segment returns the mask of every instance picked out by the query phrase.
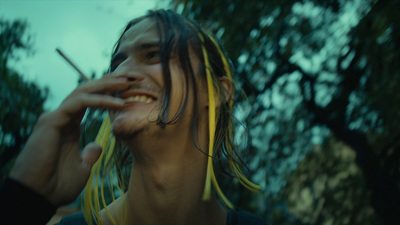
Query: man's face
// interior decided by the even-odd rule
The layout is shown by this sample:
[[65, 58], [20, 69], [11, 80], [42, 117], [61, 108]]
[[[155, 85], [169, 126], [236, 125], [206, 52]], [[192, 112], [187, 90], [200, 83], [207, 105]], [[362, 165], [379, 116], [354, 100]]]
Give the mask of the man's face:
[[[159, 37], [156, 24], [152, 19], [144, 19], [129, 29], [123, 36], [118, 49], [112, 60], [112, 74], [117, 75], [126, 75], [137, 82], [128, 90], [120, 93], [120, 97], [126, 100], [126, 104], [124, 109], [119, 111], [110, 113], [113, 123], [112, 129], [115, 135], [123, 139], [127, 139], [135, 136], [141, 133], [152, 136], [157, 135], [167, 132], [172, 128], [163, 129], [157, 126], [155, 122], [158, 116], [162, 101], [161, 94], [164, 89], [164, 83], [159, 51]], [[170, 58], [170, 64], [172, 91], [170, 100], [169, 119], [171, 119], [179, 109], [187, 92], [185, 77], [182, 72], [178, 59], [173, 54]], [[193, 98], [193, 94], [190, 89], [188, 99], [188, 104], [182, 117], [177, 123], [173, 132], [177, 132], [177, 128], [180, 132], [191, 132], [191, 124], [190, 119], [192, 114]], [[193, 71], [198, 71], [199, 60], [190, 52], [190, 59], [193, 67]], [[197, 87], [200, 92], [207, 92], [203, 87]], [[205, 101], [199, 99], [199, 104], [204, 105]], [[198, 94], [199, 98], [205, 94]]]

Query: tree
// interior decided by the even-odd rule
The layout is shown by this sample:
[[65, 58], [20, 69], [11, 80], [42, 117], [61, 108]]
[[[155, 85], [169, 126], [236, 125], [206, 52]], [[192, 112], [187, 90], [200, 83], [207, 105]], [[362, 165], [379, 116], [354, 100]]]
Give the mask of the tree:
[[371, 191], [365, 188], [365, 179], [355, 161], [356, 155], [354, 151], [333, 137], [331, 137], [322, 145], [313, 147], [313, 149], [298, 166], [295, 172], [289, 175], [287, 180], [288, 184], [284, 190], [284, 196], [287, 196], [287, 204], [289, 212], [307, 224], [361, 224], [365, 225], [369, 224], [374, 225], [381, 224], [381, 221], [374, 214], [374, 210], [371, 205]]
[[38, 117], [43, 111], [43, 106], [48, 94], [48, 89], [42, 89], [32, 82], [24, 81], [23, 76], [7, 65], [9, 61], [18, 59], [19, 51], [31, 53], [31, 45], [30, 38], [25, 34], [27, 22], [17, 20], [12, 22], [0, 18], [0, 76], [0, 141], [0, 168], [1, 172], [0, 183], [4, 180], [8, 174], [15, 158], [22, 149], [24, 144], [29, 136]]
[[[326, 143], [332, 136], [352, 149], [355, 153], [355, 160], [366, 183], [351, 183], [355, 187], [360, 185], [370, 191], [373, 214], [388, 224], [399, 221], [400, 209], [400, 189], [398, 184], [400, 180], [399, 121], [399, 107], [400, 96], [397, 90], [400, 86], [400, 50], [399, 46], [400, 0], [386, 1], [347, 1], [341, 0], [323, 1], [319, 0], [257, 1], [224, 1], [176, 0], [172, 3], [176, 9], [189, 17], [201, 22], [221, 39], [234, 65], [236, 76], [248, 98], [248, 102], [244, 103], [242, 98], [235, 99], [244, 112], [240, 115], [248, 125], [253, 149], [258, 154], [247, 155], [257, 160], [253, 164], [254, 168], [262, 168], [253, 178], [265, 182], [267, 198], [256, 206], [257, 212], [271, 219], [277, 209], [290, 221], [305, 222], [300, 216], [292, 217], [287, 210], [285, 198], [282, 191], [288, 182], [284, 177], [296, 170], [298, 164], [317, 144]], [[246, 196], [237, 196], [237, 202], [250, 202], [250, 207], [257, 201]], [[321, 157], [320, 161], [326, 163], [329, 158]]]

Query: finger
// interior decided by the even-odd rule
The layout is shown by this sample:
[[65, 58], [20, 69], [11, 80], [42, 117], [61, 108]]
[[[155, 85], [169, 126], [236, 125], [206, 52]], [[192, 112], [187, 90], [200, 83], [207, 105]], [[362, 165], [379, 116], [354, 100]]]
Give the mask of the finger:
[[127, 81], [129, 80], [125, 77], [117, 76], [119, 77], [110, 76], [109, 77], [105, 77], [100, 79], [88, 82], [78, 87], [75, 92], [76, 94], [81, 93], [99, 93], [114, 92], [123, 90], [127, 89], [131, 84], [132, 86], [132, 81]]
[[89, 169], [89, 172], [93, 166], [100, 156], [102, 151], [101, 147], [98, 145], [94, 143], [89, 143], [83, 150], [81, 154], [82, 160], [82, 166], [85, 168]]
[[81, 95], [70, 98], [61, 105], [58, 110], [60, 110], [68, 114], [76, 114], [80, 113], [88, 107], [93, 108], [122, 109], [125, 103], [124, 100], [112, 96], [97, 94], [81, 94]]

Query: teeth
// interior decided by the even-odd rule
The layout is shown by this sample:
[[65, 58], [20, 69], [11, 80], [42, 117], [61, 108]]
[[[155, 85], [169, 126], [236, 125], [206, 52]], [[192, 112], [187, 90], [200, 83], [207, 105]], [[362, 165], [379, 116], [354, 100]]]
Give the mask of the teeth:
[[136, 102], [140, 102], [149, 103], [153, 101], [153, 99], [146, 96], [141, 95], [143, 96], [136, 95], [138, 96], [136, 96], [130, 97], [126, 99], [125, 98], [125, 103]]
[[145, 102], [147, 99], [148, 98], [144, 96], [140, 96], [139, 99], [140, 102]]

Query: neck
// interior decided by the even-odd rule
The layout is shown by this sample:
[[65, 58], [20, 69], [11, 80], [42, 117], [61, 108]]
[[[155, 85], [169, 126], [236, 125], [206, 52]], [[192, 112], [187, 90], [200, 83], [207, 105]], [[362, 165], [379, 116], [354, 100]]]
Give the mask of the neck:
[[184, 162], [177, 165], [165, 167], [156, 167], [148, 168], [137, 165], [133, 167], [132, 171], [131, 180], [126, 197], [127, 219], [127, 224], [173, 224], [177, 225], [182, 224], [224, 224], [225, 220], [225, 212], [219, 205], [215, 199], [205, 202], [201, 200], [204, 184], [205, 170], [200, 173], [195, 170], [196, 166]]
[[[118, 208], [121, 214], [122, 209], [126, 209], [126, 224], [131, 225], [144, 224], [148, 225], [169, 224], [173, 225], [200, 224], [223, 225], [226, 223], [226, 212], [213, 197], [210, 201], [203, 201], [202, 197], [205, 181], [206, 174], [207, 156], [203, 153], [196, 149], [191, 138], [184, 137], [172, 145], [170, 140], [166, 141], [166, 145], [149, 148], [152, 143], [144, 145], [135, 143], [134, 160], [128, 189], [124, 200], [119, 200], [109, 208]], [[199, 143], [207, 143], [203, 141], [199, 140]], [[202, 145], [201, 149], [208, 149]], [[157, 143], [164, 142], [158, 139]], [[182, 140], [191, 140], [184, 142]]]

